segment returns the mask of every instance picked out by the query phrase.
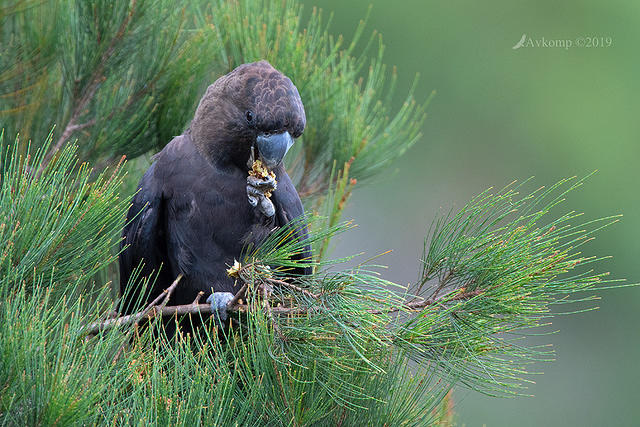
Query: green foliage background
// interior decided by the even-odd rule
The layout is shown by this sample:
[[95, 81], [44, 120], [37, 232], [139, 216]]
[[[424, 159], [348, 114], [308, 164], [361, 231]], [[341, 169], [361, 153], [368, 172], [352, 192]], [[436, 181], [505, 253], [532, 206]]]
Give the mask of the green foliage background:
[[[374, 248], [395, 250], [381, 260], [389, 266], [388, 277], [402, 284], [416, 279], [413, 265], [421, 250], [421, 237], [417, 234], [442, 207], [460, 206], [489, 185], [500, 187], [513, 179], [536, 175], [536, 183], [550, 184], [564, 176], [600, 170], [581, 190], [568, 197], [571, 206], [593, 217], [622, 212], [624, 218], [588, 246], [589, 252], [613, 255], [604, 268], [635, 283], [640, 276], [640, 205], [638, 163], [640, 156], [640, 127], [638, 120], [640, 84], [639, 27], [640, 4], [631, 0], [510, 1], [474, 2], [437, 2], [410, 0], [394, 3], [376, 0], [326, 1], [318, 3], [306, 0], [307, 12], [314, 3], [334, 12], [334, 29], [349, 36], [356, 20], [373, 4], [369, 25], [384, 34], [386, 62], [399, 66], [399, 89], [409, 86], [415, 70], [421, 73], [418, 94], [437, 89], [424, 126], [424, 135], [417, 145], [395, 164], [396, 173], [356, 191], [345, 216], [356, 218], [360, 226], [343, 238], [336, 254]], [[640, 381], [640, 330], [637, 326], [640, 298], [636, 288], [604, 292], [597, 311], [554, 320], [558, 334], [552, 337], [558, 361], [538, 367], [543, 373], [529, 389], [535, 398], [497, 400], [466, 392], [455, 395], [458, 421], [470, 426], [609, 425], [632, 425], [640, 418], [637, 385]], [[613, 37], [613, 47], [602, 49], [510, 49], [524, 33], [533, 38], [562, 39], [589, 36]], [[382, 193], [386, 203], [378, 203]]]
[[[6, 115], [9, 140], [19, 130], [34, 143], [15, 154], [4, 154], [2, 253], [2, 343], [3, 419], [50, 423], [77, 419], [130, 421], [141, 417], [192, 423], [204, 418], [221, 423], [249, 421], [248, 414], [260, 413], [273, 422], [343, 421], [347, 424], [425, 420], [449, 380], [458, 380], [489, 393], [509, 393], [504, 383], [518, 384], [510, 360], [548, 359], [546, 349], [522, 349], [500, 335], [544, 321], [548, 303], [586, 286], [599, 277], [555, 277], [581, 260], [578, 253], [566, 259], [563, 251], [573, 229], [530, 223], [538, 215], [506, 194], [475, 198], [463, 216], [452, 216], [453, 228], [439, 223], [421, 274], [463, 289], [431, 302], [421, 318], [404, 313], [387, 327], [386, 309], [401, 302], [385, 288], [389, 283], [359, 271], [308, 277], [308, 286], [323, 299], [292, 289], [282, 294], [320, 311], [314, 316], [267, 322], [258, 309], [249, 316], [250, 348], [240, 341], [223, 350], [216, 341], [196, 344], [206, 350], [193, 355], [187, 347], [138, 346], [113, 359], [125, 337], [112, 332], [96, 340], [79, 340], [84, 324], [104, 314], [108, 290], [77, 300], [91, 282], [104, 283], [94, 272], [114, 257], [111, 248], [132, 188], [148, 160], [130, 162], [125, 189], [118, 194], [120, 175], [96, 177], [83, 165], [76, 174], [72, 149], [63, 150], [38, 180], [36, 147], [45, 142], [52, 121], [80, 141], [76, 153], [101, 168], [125, 153], [133, 157], [163, 145], [183, 128], [202, 84], [243, 62], [267, 58], [292, 78], [301, 90], [310, 120], [306, 134], [288, 159], [290, 170], [309, 207], [331, 215], [318, 229], [333, 228], [354, 184], [383, 171], [354, 201], [352, 214], [363, 226], [337, 250], [348, 254], [367, 248], [400, 248], [384, 261], [396, 282], [416, 281], [419, 239], [440, 206], [467, 200], [490, 184], [551, 171], [536, 182], [550, 184], [571, 173], [583, 175], [600, 166], [606, 182], [590, 188], [608, 196], [633, 153], [617, 150], [629, 139], [624, 112], [616, 116], [619, 146], [602, 144], [602, 138], [613, 138], [611, 112], [620, 107], [615, 89], [634, 87], [600, 84], [595, 92], [583, 75], [618, 48], [618, 36], [587, 22], [558, 37], [543, 13], [521, 30], [522, 20], [506, 19], [517, 12], [513, 3], [502, 9], [403, 3], [402, 7], [374, 9], [370, 22], [390, 35], [387, 60], [403, 65], [404, 74], [384, 87], [378, 40], [353, 25], [366, 11], [355, 3], [322, 5], [336, 12], [332, 33], [345, 32], [351, 45], [329, 35], [310, 7], [312, 39], [298, 26], [297, 9], [266, 1], [241, 1], [238, 9], [223, 1], [213, 2], [215, 13], [187, 14], [167, 0], [143, 0], [113, 4], [107, 1], [64, 3], [40, 17], [37, 6], [0, 30], [2, 62], [0, 111]], [[551, 398], [554, 409], [562, 408], [586, 418], [570, 420], [582, 424], [611, 418], [612, 403], [596, 398], [601, 407], [575, 394], [577, 389], [617, 395], [621, 391], [603, 388], [593, 368], [581, 375], [561, 367], [556, 376], [568, 382], [569, 390]], [[524, 32], [535, 38], [601, 36], [615, 39], [609, 50], [510, 50]], [[481, 423], [490, 412], [489, 424], [523, 424], [522, 410], [509, 417], [509, 402], [459, 395], [462, 422]], [[424, 71], [417, 98], [424, 100], [432, 87], [440, 90], [441, 105], [425, 128], [425, 135], [395, 176], [383, 169], [418, 139], [424, 111], [412, 98], [414, 70]], [[388, 369], [405, 365], [407, 355], [427, 361], [424, 380], [393, 390], [408, 373]], [[578, 323], [609, 357], [624, 347], [602, 346], [614, 327]], [[593, 218], [617, 212], [624, 203], [608, 199], [601, 210], [579, 205]], [[256, 264], [290, 262], [285, 248], [256, 256]], [[533, 215], [508, 224], [500, 216], [516, 206]], [[331, 396], [350, 406], [359, 402], [371, 408], [364, 415], [333, 406]], [[490, 205], [500, 232], [492, 233], [479, 222]], [[566, 414], [545, 410], [546, 419], [526, 418], [535, 424], [566, 420]], [[576, 67], [584, 79], [568, 83], [561, 72]], [[32, 5], [27, 0], [6, 2], [0, 12]], [[585, 252], [603, 254], [621, 246], [611, 242]], [[358, 383], [381, 400], [360, 401]], [[625, 154], [609, 171], [605, 154]], [[77, 399], [90, 374], [97, 385]], [[238, 369], [219, 369], [221, 358], [229, 357]], [[477, 412], [464, 413], [465, 402], [475, 398]], [[317, 244], [326, 255], [327, 240], [319, 233]], [[250, 281], [266, 279], [249, 266]], [[386, 358], [392, 345], [407, 351]], [[561, 355], [560, 359], [575, 366], [581, 359]], [[67, 285], [66, 298], [57, 298], [60, 283]], [[393, 98], [386, 89], [396, 82], [400, 89]], [[447, 380], [429, 386], [437, 372]], [[307, 370], [288, 363], [292, 354]], [[577, 379], [594, 381], [593, 388], [576, 383]], [[312, 343], [324, 357], [318, 359], [307, 343]], [[517, 404], [529, 409], [532, 401], [519, 399]], [[573, 410], [576, 399], [589, 410]], [[588, 199], [574, 196], [571, 206]], [[557, 70], [547, 64], [564, 60]], [[553, 342], [565, 343], [566, 332]], [[624, 423], [625, 411], [615, 412]]]

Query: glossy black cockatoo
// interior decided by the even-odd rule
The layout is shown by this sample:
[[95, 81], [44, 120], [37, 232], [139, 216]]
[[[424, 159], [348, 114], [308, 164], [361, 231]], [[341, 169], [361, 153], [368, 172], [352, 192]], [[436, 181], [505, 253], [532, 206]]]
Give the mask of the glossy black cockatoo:
[[[123, 231], [122, 251], [120, 257], [120, 286], [123, 299], [122, 311], [130, 312], [134, 303], [139, 297], [139, 289], [125, 290], [133, 270], [144, 262], [143, 277], [160, 271], [148, 300], [152, 300], [168, 287], [180, 273], [184, 276], [171, 298], [172, 305], [189, 304], [203, 290], [222, 319], [226, 318], [226, 304], [241, 286], [225, 272], [241, 255], [244, 247], [251, 244], [258, 245], [273, 231], [303, 214], [303, 207], [298, 194], [282, 163], [284, 156], [305, 128], [306, 118], [300, 95], [291, 80], [264, 61], [239, 66], [210, 85], [200, 101], [189, 127], [184, 134], [176, 137], [154, 157], [154, 161], [141, 180], [128, 215], [128, 221]], [[260, 159], [267, 169], [275, 173], [275, 178], [259, 179], [247, 174], [254, 156]]]

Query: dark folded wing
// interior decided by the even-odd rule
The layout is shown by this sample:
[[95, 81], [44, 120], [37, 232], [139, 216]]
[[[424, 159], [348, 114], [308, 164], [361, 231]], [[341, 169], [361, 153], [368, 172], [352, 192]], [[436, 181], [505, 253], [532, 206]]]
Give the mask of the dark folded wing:
[[[277, 226], [283, 226], [295, 219], [304, 215], [304, 210], [298, 194], [288, 175], [285, 173], [278, 178], [278, 188], [273, 194], [276, 208], [277, 222]], [[294, 257], [297, 260], [311, 260], [312, 255], [310, 246], [306, 245], [304, 252]], [[301, 241], [307, 239], [308, 235], [308, 231], [307, 227], [300, 227], [296, 232], [295, 237]], [[304, 275], [311, 274], [311, 267], [296, 270], [295, 274]]]
[[[150, 167], [141, 180], [137, 193], [134, 197], [127, 218], [127, 223], [123, 229], [121, 246], [122, 252], [119, 257], [120, 273], [120, 290], [123, 297], [123, 305], [121, 311], [130, 312], [133, 304], [139, 303], [140, 296], [140, 283], [129, 283], [132, 273], [143, 263], [140, 277], [150, 277], [159, 271], [161, 266], [166, 260], [166, 246], [164, 240], [163, 202], [161, 190], [154, 182], [155, 164]], [[164, 283], [166, 279], [159, 277], [156, 283]], [[127, 289], [127, 285], [132, 285], [133, 289]]]

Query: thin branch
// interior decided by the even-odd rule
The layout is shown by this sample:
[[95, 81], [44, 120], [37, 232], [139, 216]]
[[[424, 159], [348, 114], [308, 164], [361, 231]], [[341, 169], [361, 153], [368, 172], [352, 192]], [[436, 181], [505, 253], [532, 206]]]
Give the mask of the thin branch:
[[263, 305], [272, 324], [275, 332], [277, 333], [281, 340], [285, 341], [287, 340], [286, 336], [282, 332], [278, 324], [275, 320], [273, 316], [272, 308], [270, 304], [268, 298], [269, 292], [264, 286], [262, 288]]
[[[445, 288], [453, 274], [454, 274], [455, 268], [451, 268], [447, 273], [440, 281], [437, 287], [430, 297], [429, 300], [435, 300], [440, 292], [441, 291]], [[418, 292], [422, 286], [422, 284], [419, 289]]]
[[[147, 313], [153, 309], [155, 305], [163, 298], [162, 303], [157, 307], [163, 308], [165, 307], [173, 292], [184, 275], [179, 274], [170, 287], [165, 290], [159, 295], [155, 298], [153, 302], [146, 307], [142, 312], [141, 316], [137, 318], [134, 322], [134, 326], [137, 326], [139, 322]], [[115, 355], [113, 359], [114, 362], [119, 359], [124, 350], [131, 335], [135, 329], [134, 327], [127, 333], [127, 337], [122, 343], [118, 351]]]
[[62, 134], [45, 155], [39, 173], [41, 173], [54, 155], [70, 137], [76, 131], [94, 125], [97, 121], [93, 119], [81, 124], [77, 124], [77, 122], [87, 106], [92, 99], [103, 80], [104, 71], [106, 67], [106, 63], [116, 50], [116, 46], [122, 39], [126, 33], [127, 28], [132, 18], [136, 8], [136, 0], [132, 0], [129, 12], [121, 24], [118, 31], [101, 57], [97, 66], [90, 79], [89, 83], [84, 89], [83, 94], [78, 101], [66, 126]]
[[201, 299], [204, 294], [204, 292], [203, 291], [199, 291], [197, 295], [192, 304], [199, 304], [200, 299]]
[[[84, 334], [90, 335], [99, 333], [105, 330], [123, 325], [136, 324], [144, 317], [148, 315], [149, 319], [155, 317], [155, 312], [165, 310], [167, 302], [183, 276], [181, 273], [169, 287], [160, 294], [143, 310], [137, 313], [116, 318], [112, 318], [101, 322], [95, 322], [89, 325], [85, 329]], [[159, 306], [158, 304], [162, 299], [162, 302]]]
[[235, 295], [233, 299], [228, 302], [227, 306], [227, 310], [229, 311], [233, 311], [233, 308], [239, 305], [239, 301], [244, 298], [245, 298], [247, 289], [248, 289], [248, 285], [245, 283], [241, 288]]
[[[470, 299], [480, 295], [485, 291], [480, 289], [472, 291], [459, 293], [451, 298], [447, 298], [449, 294], [438, 298], [408, 303], [404, 305], [404, 308], [413, 311], [421, 309], [426, 307], [440, 302], [444, 300], [451, 301], [458, 301]], [[393, 310], [388, 312], [393, 312], [398, 311], [398, 308]]]
[[296, 291], [315, 299], [319, 298], [319, 295], [311, 292], [305, 289], [287, 282], [286, 281], [270, 278], [265, 278], [263, 279], [273, 284], [279, 285]]
[[[156, 305], [162, 297], [169, 296], [177, 284], [175, 283], [158, 297], [144, 310], [138, 313], [94, 323], [86, 328], [85, 334], [95, 334], [116, 327], [136, 323], [143, 318], [150, 320], [158, 316], [162, 317], [179, 316], [190, 314], [197, 314], [204, 315], [211, 314], [215, 311], [210, 304], [200, 304], [196, 301], [190, 304], [174, 306], [166, 306], [167, 298], [160, 305]], [[400, 306], [382, 310], [367, 310], [372, 314], [391, 314], [402, 310], [409, 311], [417, 311], [444, 301], [458, 301], [470, 299], [482, 294], [484, 290], [476, 290], [457, 294], [452, 297], [448, 294], [439, 298], [406, 303]], [[302, 315], [308, 314], [308, 309], [296, 307], [273, 307], [269, 305], [265, 307], [269, 316], [273, 320], [273, 315], [283, 316]], [[249, 305], [237, 303], [243, 298], [247, 288], [245, 284], [227, 305], [227, 312], [249, 312]]]
[[172, 284], [152, 301], [145, 309], [141, 312], [143, 316], [153, 309], [162, 299], [162, 304], [158, 307], [162, 307], [166, 306], [166, 304], [169, 298], [184, 275], [179, 274]]

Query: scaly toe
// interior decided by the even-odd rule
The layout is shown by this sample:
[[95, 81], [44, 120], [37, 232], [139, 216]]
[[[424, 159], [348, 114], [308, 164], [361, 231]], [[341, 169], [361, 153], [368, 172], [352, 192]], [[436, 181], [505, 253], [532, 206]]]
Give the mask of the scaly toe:
[[210, 303], [214, 313], [216, 323], [220, 326], [226, 321], [228, 317], [227, 308], [227, 304], [234, 298], [234, 294], [227, 292], [215, 292], [208, 297], [207, 302]]

